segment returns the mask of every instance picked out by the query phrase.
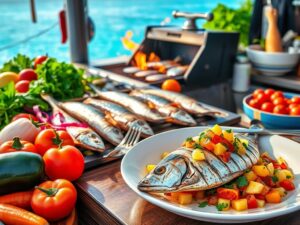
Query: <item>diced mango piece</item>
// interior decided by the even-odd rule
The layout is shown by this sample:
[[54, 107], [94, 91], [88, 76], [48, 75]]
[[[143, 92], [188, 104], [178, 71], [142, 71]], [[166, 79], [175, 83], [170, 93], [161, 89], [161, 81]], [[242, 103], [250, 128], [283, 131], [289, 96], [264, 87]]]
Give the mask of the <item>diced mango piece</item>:
[[270, 176], [273, 176], [274, 172], [274, 167], [273, 163], [270, 163], [266, 165], [266, 166], [269, 171]]
[[156, 166], [157, 165], [152, 164], [148, 164], [147, 166], [146, 164], [146, 169], [149, 174]]
[[161, 155], [161, 159], [163, 159], [169, 155], [169, 152], [163, 152]]
[[260, 183], [254, 181], [250, 181], [249, 184], [246, 189], [246, 193], [249, 194], [259, 194], [263, 191], [264, 187], [264, 185]]
[[267, 202], [270, 203], [280, 203], [281, 201], [281, 197], [279, 191], [276, 190], [272, 190], [272, 191], [268, 193], [265, 197]]
[[238, 211], [243, 211], [248, 209], [247, 200], [248, 199], [239, 199], [237, 200], [232, 200], [231, 203], [232, 208]]
[[257, 199], [256, 199], [258, 207], [259, 208], [263, 208], [265, 205], [265, 200]]
[[290, 170], [284, 169], [282, 170], [277, 170], [275, 174], [275, 175], [278, 179], [279, 183], [280, 182], [287, 179], [294, 179], [294, 175], [293, 174]]
[[185, 147], [188, 148], [194, 148], [195, 144], [196, 143], [192, 140], [187, 141], [185, 143]]
[[205, 198], [205, 192], [203, 191], [197, 191], [195, 195], [195, 197], [197, 200], [201, 200]]
[[253, 170], [255, 174], [261, 177], [271, 176], [270, 175], [270, 173], [266, 166], [262, 165], [255, 165], [252, 167], [252, 171]]
[[221, 143], [219, 143], [215, 145], [214, 148], [214, 154], [218, 156], [221, 155], [223, 155], [227, 150], [227, 148]]
[[223, 130], [222, 133], [224, 138], [231, 143], [232, 143], [234, 138], [234, 134], [232, 130]]
[[171, 201], [178, 202], [179, 192], [172, 192], [170, 195], [170, 197]]
[[282, 197], [286, 196], [287, 192], [286, 191], [283, 187], [279, 187], [277, 188], [272, 188], [272, 190], [274, 190], [278, 191], [281, 197]]
[[211, 141], [212, 140], [206, 137], [203, 138], [201, 138], [200, 143], [201, 146], [206, 149], [212, 151], [214, 150], [214, 146], [215, 144]]
[[235, 149], [236, 150], [238, 154], [242, 155], [246, 153], [246, 149], [240, 140], [240, 139], [235, 137], [234, 139], [234, 143]]
[[193, 160], [200, 161], [205, 160], [205, 155], [203, 151], [204, 150], [196, 149], [194, 151], [193, 149], [192, 156]]
[[245, 173], [244, 175], [249, 182], [251, 181], [255, 181], [257, 179], [257, 175], [251, 170], [251, 171]]
[[277, 160], [278, 163], [281, 164], [283, 163], [287, 165], [287, 163], [283, 157], [278, 157]]
[[178, 203], [183, 205], [190, 204], [192, 203], [193, 197], [191, 193], [187, 193], [181, 192], [183, 193], [179, 193], [178, 196]]
[[213, 137], [215, 134], [211, 129], [207, 129], [205, 132], [205, 136], [209, 138], [213, 138]]
[[230, 209], [230, 200], [221, 198], [218, 198], [218, 203], [216, 204], [221, 205], [223, 204], [225, 206], [227, 207], [222, 208], [222, 211], [226, 211]]
[[215, 134], [220, 136], [222, 133], [222, 128], [217, 124], [215, 125], [214, 125], [212, 129], [211, 129], [214, 133]]

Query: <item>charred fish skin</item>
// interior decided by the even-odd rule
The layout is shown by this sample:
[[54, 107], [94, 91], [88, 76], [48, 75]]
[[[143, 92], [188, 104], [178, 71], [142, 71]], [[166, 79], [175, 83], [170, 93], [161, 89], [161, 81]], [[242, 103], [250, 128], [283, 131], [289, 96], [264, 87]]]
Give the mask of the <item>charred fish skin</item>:
[[215, 111], [216, 110], [211, 110], [203, 106], [194, 99], [184, 95], [177, 93], [169, 91], [158, 89], [144, 89], [139, 91], [146, 93], [152, 94], [166, 99], [177, 104], [189, 113], [199, 116], [217, 116], [222, 117], [226, 116], [223, 112]]
[[159, 114], [156, 110], [151, 109], [144, 103], [133, 97], [128, 95], [128, 94], [118, 92], [108, 91], [105, 92], [97, 91], [97, 94], [99, 98], [116, 103], [117, 104], [121, 105], [137, 115], [141, 118], [147, 121], [154, 123], [161, 123], [165, 122], [165, 118]]
[[[74, 140], [75, 144], [88, 150], [96, 151], [98, 152], [102, 152], [105, 150], [105, 146], [103, 141], [101, 137], [89, 127], [79, 127], [71, 126], [66, 128], [66, 130]], [[65, 120], [65, 122], [79, 122], [79, 121], [75, 119], [58, 107], [59, 101], [58, 103], [55, 99], [48, 95], [42, 95], [42, 98], [49, 103], [53, 110], [53, 113], [60, 113], [64, 116]], [[60, 124], [60, 121], [57, 121], [56, 125]]]
[[152, 171], [141, 180], [138, 185], [138, 190], [145, 192], [151, 192], [164, 193], [171, 192], [190, 191], [205, 190], [218, 187], [226, 183], [227, 183], [241, 175], [250, 167], [257, 163], [259, 156], [259, 152], [257, 146], [252, 143], [249, 147], [244, 155], [240, 155], [236, 153], [232, 153], [230, 161], [226, 163], [209, 151], [203, 150], [205, 154], [206, 160], [202, 161], [194, 161], [192, 158], [192, 150], [182, 147], [169, 154], [169, 155], [159, 162], [153, 171]]
[[145, 102], [149, 103], [152, 105], [154, 105], [158, 112], [165, 116], [169, 118], [170, 122], [181, 125], [188, 126], [193, 126], [197, 125], [197, 123], [193, 118], [193, 117], [183, 110], [182, 110], [171, 105], [173, 103], [168, 100], [155, 95], [143, 93], [138, 91], [131, 91], [130, 95], [138, 98]]
[[125, 108], [123, 106], [104, 100], [102, 100], [89, 98], [84, 101], [84, 104], [88, 104], [96, 108], [101, 110], [106, 113], [108, 113], [117, 124], [118, 126], [127, 131], [130, 127], [132, 127], [140, 129], [142, 133], [141, 135], [144, 137], [148, 137], [153, 135], [154, 133], [152, 129], [146, 121], [140, 119], [133, 114]]
[[112, 144], [114, 145], [118, 145], [122, 140], [124, 136], [123, 137], [122, 131], [108, 123], [105, 118], [105, 114], [91, 106], [78, 102], [64, 102], [66, 103], [61, 103], [60, 106], [72, 116], [73, 116], [79, 120], [86, 123], [97, 133], [102, 137]]

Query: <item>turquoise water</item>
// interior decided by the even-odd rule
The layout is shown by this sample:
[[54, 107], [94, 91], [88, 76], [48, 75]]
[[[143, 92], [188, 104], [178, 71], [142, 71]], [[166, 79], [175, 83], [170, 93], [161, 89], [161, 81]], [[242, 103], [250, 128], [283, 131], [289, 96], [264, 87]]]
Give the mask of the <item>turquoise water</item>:
[[[167, 18], [170, 18], [170, 24], [181, 25], [184, 20], [178, 19], [176, 20], [171, 18], [171, 12], [176, 9], [183, 11], [196, 12], [207, 12], [216, 6], [217, 3], [223, 3], [231, 7], [235, 7], [239, 5], [240, 0], [232, 0], [230, 1], [222, 0], [126, 0], [88, 0], [89, 13], [95, 24], [96, 28], [95, 36], [89, 44], [89, 58], [92, 60], [130, 54], [130, 52], [122, 47], [121, 38], [129, 29], [134, 33], [133, 40], [140, 43], [144, 35], [144, 30], [147, 25], [158, 25]], [[28, 54], [32, 57], [39, 55], [46, 54], [65, 61], [69, 61], [69, 48], [68, 43], [64, 44], [60, 44], [60, 32], [57, 24], [58, 20], [58, 13], [63, 7], [64, 0], [36, 0], [36, 6], [38, 23], [34, 24], [31, 22], [29, 4], [29, 0], [0, 0], [0, 9], [1, 13], [0, 26], [0, 65], [18, 53]], [[25, 40], [48, 28], [52, 27], [49, 31], [41, 35], [26, 41]]]

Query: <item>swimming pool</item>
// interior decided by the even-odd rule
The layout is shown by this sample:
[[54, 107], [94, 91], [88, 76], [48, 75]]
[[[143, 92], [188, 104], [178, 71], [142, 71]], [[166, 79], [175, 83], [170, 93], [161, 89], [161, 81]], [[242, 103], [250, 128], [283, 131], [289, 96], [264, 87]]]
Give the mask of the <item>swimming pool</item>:
[[[134, 33], [133, 40], [139, 43], [143, 37], [146, 25], [158, 25], [168, 16], [171, 20], [171, 24], [181, 25], [183, 20], [179, 19], [175, 20], [171, 18], [171, 12], [176, 9], [181, 11], [198, 12], [208, 12], [220, 2], [232, 7], [237, 7], [242, 0], [232, 0], [230, 1], [222, 0], [127, 0], [88, 0], [89, 13], [95, 24], [96, 30], [95, 36], [89, 44], [89, 56], [90, 60], [113, 57], [121, 55], [127, 55], [131, 53], [122, 47], [121, 38], [129, 29]], [[18, 53], [34, 56], [45, 54], [56, 57], [61, 60], [69, 61], [69, 48], [68, 43], [64, 44], [60, 44], [60, 33], [58, 23], [58, 13], [63, 7], [64, 0], [36, 0], [36, 6], [38, 23], [34, 24], [31, 21], [29, 7], [29, 1], [19, 0], [0, 0], [0, 9], [2, 17], [0, 23], [0, 65]], [[48, 28], [50, 31], [26, 41], [25, 40]]]

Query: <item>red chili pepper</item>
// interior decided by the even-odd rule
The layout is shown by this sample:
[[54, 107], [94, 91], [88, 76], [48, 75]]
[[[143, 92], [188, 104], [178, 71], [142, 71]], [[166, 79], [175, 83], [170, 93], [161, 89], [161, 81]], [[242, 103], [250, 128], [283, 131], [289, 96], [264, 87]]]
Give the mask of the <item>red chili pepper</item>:
[[59, 21], [61, 33], [61, 42], [62, 44], [66, 43], [68, 37], [67, 36], [67, 28], [65, 15], [65, 11], [63, 10], [62, 9], [59, 13]]

